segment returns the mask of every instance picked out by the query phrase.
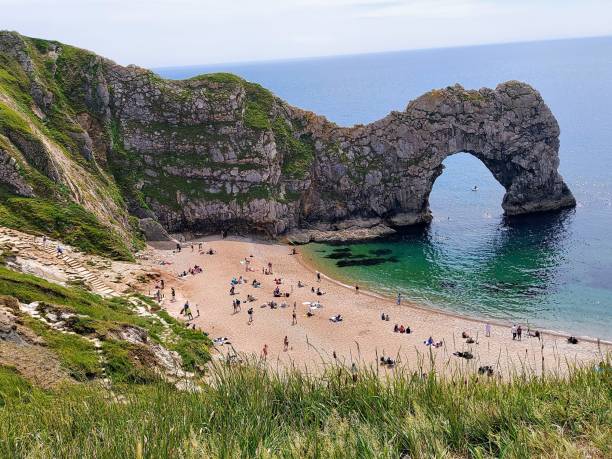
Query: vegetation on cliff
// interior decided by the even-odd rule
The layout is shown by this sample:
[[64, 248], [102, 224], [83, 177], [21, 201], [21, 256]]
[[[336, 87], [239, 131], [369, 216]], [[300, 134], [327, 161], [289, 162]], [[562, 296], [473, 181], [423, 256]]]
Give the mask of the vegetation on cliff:
[[132, 253], [119, 234], [106, 226], [102, 225], [95, 215], [75, 203], [70, 201], [64, 202], [41, 198], [16, 197], [0, 191], [0, 226], [4, 226], [35, 234], [45, 234], [53, 238], [61, 240], [85, 252], [120, 260], [133, 260]]
[[[180, 356], [180, 369], [201, 374], [210, 357], [208, 349], [211, 343], [207, 336], [199, 331], [186, 329], [184, 325], [159, 309], [155, 303], [142, 296], [104, 298], [78, 287], [65, 287], [46, 281], [35, 276], [23, 274], [0, 265], [0, 308], [8, 306], [8, 311], [17, 316], [20, 323], [31, 330], [43, 340], [46, 347], [54, 352], [70, 377], [77, 381], [87, 381], [101, 378], [104, 372], [116, 384], [133, 384], [154, 383], [160, 379], [150, 346], [160, 345]], [[42, 320], [35, 316], [61, 318], [62, 329], [46, 320]], [[33, 306], [36, 316], [25, 313], [18, 308], [19, 303]], [[136, 311], [138, 304], [141, 308], [148, 306], [152, 312], [144, 315]], [[121, 338], [126, 334], [144, 338], [141, 342]], [[95, 345], [96, 339], [100, 344], [100, 356]]]

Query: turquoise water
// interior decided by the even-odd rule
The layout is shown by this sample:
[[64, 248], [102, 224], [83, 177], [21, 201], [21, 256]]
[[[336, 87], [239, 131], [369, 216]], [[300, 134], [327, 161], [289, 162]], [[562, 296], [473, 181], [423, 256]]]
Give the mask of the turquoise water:
[[[344, 246], [313, 244], [305, 248], [316, 264], [329, 273], [392, 295], [401, 290], [405, 297], [466, 314], [499, 319], [528, 321], [538, 326], [612, 340], [612, 37], [421, 51], [210, 67], [200, 66], [157, 70], [166, 77], [181, 78], [214, 71], [229, 71], [266, 86], [291, 103], [320, 113], [342, 125], [371, 122], [392, 110], [403, 109], [409, 100], [430, 89], [459, 83], [468, 88], [491, 86], [510, 79], [524, 80], [539, 90], [561, 125], [561, 172], [577, 199], [578, 207], [573, 210], [512, 220], [503, 218], [501, 206], [503, 190], [481, 162], [468, 154], [456, 154], [445, 161], [446, 170], [435, 182], [430, 201], [434, 219], [429, 227], [415, 229], [385, 241]], [[480, 191], [470, 191], [477, 184]]]

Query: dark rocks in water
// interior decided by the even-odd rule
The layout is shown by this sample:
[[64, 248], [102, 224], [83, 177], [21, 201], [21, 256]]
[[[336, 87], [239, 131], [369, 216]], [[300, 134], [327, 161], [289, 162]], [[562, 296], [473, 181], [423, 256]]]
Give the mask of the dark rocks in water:
[[389, 255], [393, 252], [392, 251], [391, 249], [371, 249], [373, 250], [369, 250], [369, 253], [374, 255], [379, 256]]
[[349, 253], [341, 252], [339, 253], [331, 253], [324, 256], [324, 258], [331, 259], [347, 259], [352, 257], [353, 256]]
[[397, 258], [393, 257], [386, 258], [378, 257], [374, 257], [372, 258], [346, 259], [339, 260], [336, 264], [338, 267], [361, 266], [373, 266], [382, 264], [387, 263], [396, 263], [398, 262]]

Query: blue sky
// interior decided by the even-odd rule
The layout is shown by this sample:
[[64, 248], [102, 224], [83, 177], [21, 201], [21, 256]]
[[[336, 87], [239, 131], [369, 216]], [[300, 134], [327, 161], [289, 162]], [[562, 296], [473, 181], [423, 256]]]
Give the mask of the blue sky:
[[612, 0], [258, 0], [0, 0], [0, 28], [17, 31], [26, 35], [55, 39], [95, 51], [124, 64], [135, 64], [147, 67], [250, 61], [361, 53], [574, 37], [612, 35]]

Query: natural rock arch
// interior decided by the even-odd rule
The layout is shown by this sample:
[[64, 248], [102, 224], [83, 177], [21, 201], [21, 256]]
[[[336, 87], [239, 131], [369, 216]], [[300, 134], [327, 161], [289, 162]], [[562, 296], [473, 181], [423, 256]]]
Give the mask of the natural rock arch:
[[314, 135], [326, 139], [325, 145], [335, 145], [319, 149], [317, 163], [313, 172], [315, 192], [304, 215], [306, 219], [324, 220], [326, 215], [339, 219], [354, 217], [377, 218], [396, 227], [426, 222], [431, 219], [428, 200], [434, 181], [442, 172], [444, 158], [459, 152], [467, 152], [480, 159], [506, 191], [502, 206], [507, 216], [552, 210], [576, 205], [574, 198], [558, 172], [559, 127], [554, 117], [537, 91], [523, 83], [511, 81], [500, 85], [494, 90], [467, 91], [458, 85], [441, 90], [434, 90], [411, 102], [403, 112], [395, 112], [372, 124], [350, 128], [321, 129]]

